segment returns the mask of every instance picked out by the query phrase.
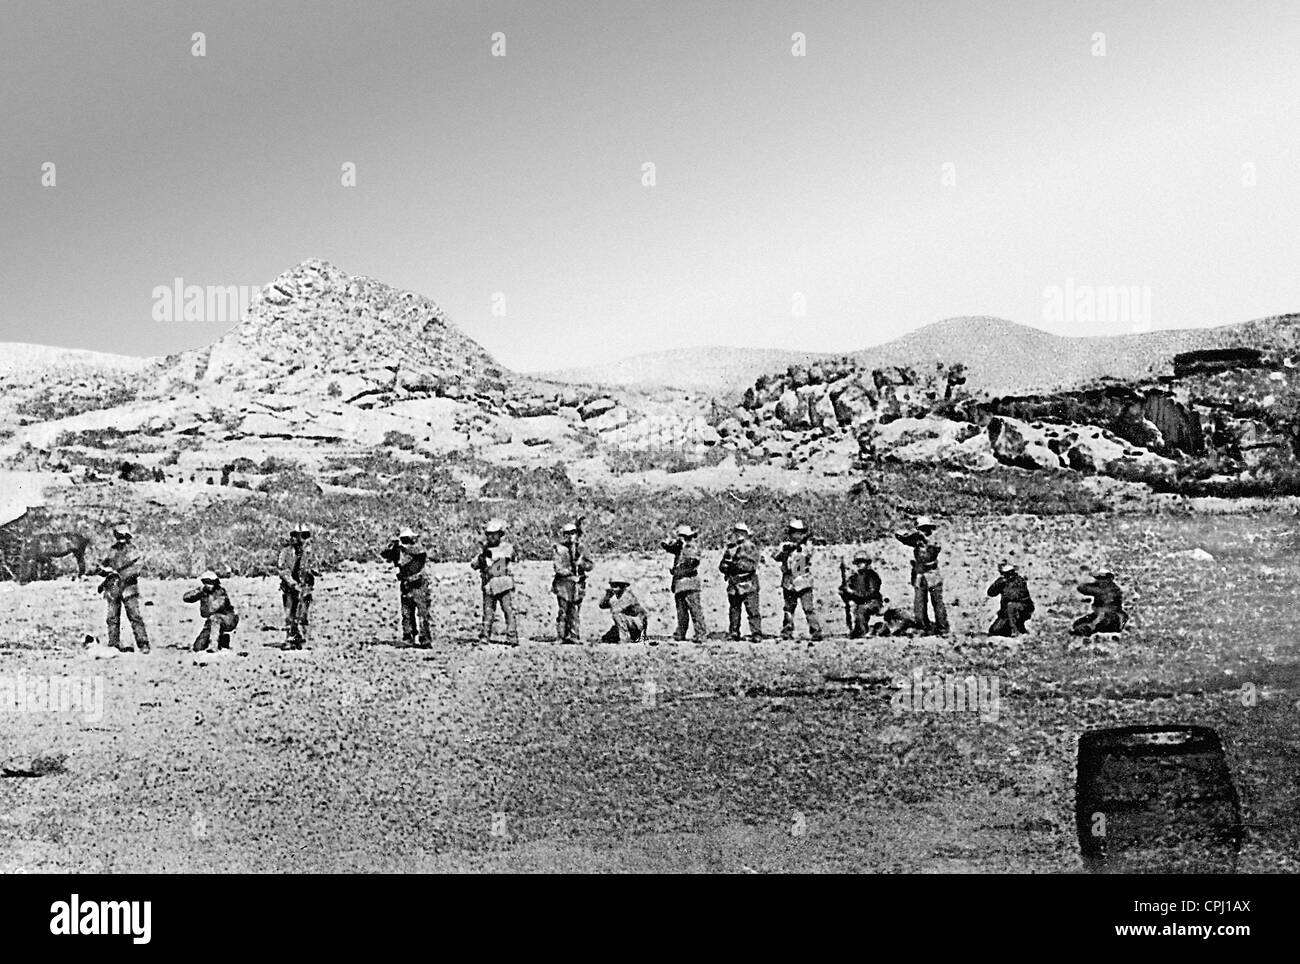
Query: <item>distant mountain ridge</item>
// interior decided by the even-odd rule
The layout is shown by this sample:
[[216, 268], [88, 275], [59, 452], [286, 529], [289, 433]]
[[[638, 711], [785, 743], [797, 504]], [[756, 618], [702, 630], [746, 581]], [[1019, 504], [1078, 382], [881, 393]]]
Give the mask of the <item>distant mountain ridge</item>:
[[602, 385], [648, 389], [669, 388], [708, 393], [742, 390], [759, 374], [832, 356], [825, 353], [771, 349], [710, 346], [697, 348], [683, 348], [644, 353], [618, 360], [586, 367], [528, 373], [539, 378], [566, 383]]
[[80, 368], [127, 371], [140, 369], [149, 364], [151, 359], [78, 349], [74, 349], [19, 342], [0, 342], [0, 377], [36, 374], [54, 369], [76, 369]]
[[1051, 391], [1093, 382], [1104, 377], [1126, 380], [1146, 378], [1171, 368], [1173, 356], [1182, 352], [1209, 348], [1289, 344], [1296, 339], [1300, 315], [1285, 315], [1209, 328], [1167, 329], [1110, 336], [1065, 337], [1000, 318], [982, 316], [960, 317], [935, 322], [880, 345], [842, 354], [717, 347], [667, 350], [586, 368], [547, 372], [541, 376], [563, 382], [619, 385], [626, 387], [672, 387], [689, 391], [722, 395], [742, 391], [761, 376], [820, 359], [846, 357], [865, 368], [965, 363], [970, 390], [998, 395]]

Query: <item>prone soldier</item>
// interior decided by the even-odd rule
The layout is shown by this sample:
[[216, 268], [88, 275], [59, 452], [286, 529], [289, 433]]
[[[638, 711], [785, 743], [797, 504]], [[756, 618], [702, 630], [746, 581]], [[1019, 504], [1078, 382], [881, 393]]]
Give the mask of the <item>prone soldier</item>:
[[[912, 548], [911, 583], [914, 588], [914, 617], [924, 635], [946, 635], [949, 631], [947, 612], [943, 597], [943, 579], [938, 567], [938, 561], [942, 547], [934, 537], [936, 525], [928, 516], [919, 516], [916, 521], [914, 531], [895, 533], [896, 539]], [[927, 610], [927, 600], [933, 609], [933, 622]]]
[[480, 573], [482, 588], [482, 620], [478, 640], [480, 644], [490, 643], [496, 608], [500, 608], [504, 618], [508, 645], [519, 646], [518, 634], [513, 602], [514, 581], [509, 569], [515, 557], [513, 545], [503, 541], [506, 525], [502, 519], [492, 519], [484, 527], [484, 541], [470, 566]]
[[676, 628], [673, 639], [684, 642], [688, 626], [693, 625], [695, 642], [701, 643], [707, 640], [707, 630], [701, 599], [701, 584], [698, 572], [701, 559], [695, 540], [698, 533], [688, 525], [682, 525], [675, 531], [676, 539], [661, 542], [661, 547], [674, 556], [671, 568], [671, 590], [674, 596], [676, 611]]
[[751, 537], [749, 527], [743, 522], [737, 522], [733, 527], [733, 538], [724, 551], [719, 567], [726, 579], [729, 610], [729, 639], [741, 640], [741, 614], [743, 608], [748, 617], [749, 637], [752, 642], [759, 642], [762, 638], [758, 568], [762, 560], [761, 551]]
[[314, 591], [314, 584], [318, 574], [314, 551], [310, 542], [312, 535], [310, 526], [303, 521], [290, 530], [288, 538], [282, 545], [277, 564], [281, 587], [286, 637], [285, 649], [302, 650], [308, 641], [310, 632], [310, 614]]
[[1123, 608], [1123, 594], [1114, 580], [1114, 571], [1104, 566], [1090, 572], [1085, 566], [1082, 573], [1093, 577], [1077, 585], [1079, 593], [1092, 598], [1092, 613], [1073, 621], [1071, 635], [1089, 636], [1095, 633], [1119, 633], [1128, 622], [1129, 616]]
[[870, 635], [879, 637], [896, 636], [911, 636], [921, 628], [912, 616], [902, 610], [895, 607], [885, 609], [881, 616], [881, 620], [871, 627]]
[[214, 641], [216, 650], [230, 649], [230, 634], [238, 627], [239, 619], [228, 594], [214, 570], [207, 570], [200, 575], [200, 587], [186, 592], [183, 596], [183, 602], [199, 604], [203, 625], [193, 644], [193, 651], [206, 651], [213, 647]]
[[609, 610], [614, 625], [601, 637], [603, 643], [621, 643], [634, 642], [646, 637], [649, 616], [630, 586], [631, 579], [622, 574], [617, 574], [609, 578], [609, 586], [599, 603], [599, 608]]
[[581, 520], [564, 525], [562, 532], [562, 542], [554, 547], [554, 572], [552, 591], [557, 600], [556, 642], [577, 644], [581, 642], [580, 622], [582, 601], [584, 597], [587, 574], [594, 568], [594, 563], [580, 543], [581, 535]]
[[870, 617], [881, 614], [883, 608], [882, 583], [879, 575], [871, 566], [872, 560], [870, 554], [863, 549], [854, 553], [852, 570], [845, 575], [840, 591], [848, 610], [850, 638], [862, 638], [870, 634]]
[[815, 605], [812, 570], [812, 548], [807, 545], [809, 533], [802, 519], [792, 518], [787, 525], [787, 538], [774, 554], [774, 559], [782, 565], [783, 617], [781, 637], [786, 640], [792, 639], [794, 631], [794, 615], [797, 607], [802, 606], [808, 625], [811, 641], [823, 639], [820, 622]]
[[427, 551], [418, 543], [416, 534], [411, 528], [403, 528], [395, 539], [380, 553], [381, 557], [397, 567], [396, 574], [399, 584], [403, 645], [411, 646], [417, 643], [422, 649], [431, 647], [430, 590], [426, 569]]
[[992, 636], [1016, 636], [1028, 632], [1025, 624], [1035, 609], [1025, 578], [1019, 573], [1014, 563], [1004, 561], [998, 565], [999, 576], [989, 587], [986, 594], [990, 597], [1000, 596], [999, 613], [987, 632]]
[[121, 649], [120, 636], [121, 611], [125, 609], [135, 641], [136, 647], [126, 647], [124, 651], [131, 652], [137, 648], [142, 653], [149, 653], [150, 647], [147, 630], [140, 611], [138, 580], [141, 567], [140, 555], [132, 546], [133, 534], [127, 525], [120, 525], [113, 528], [114, 544], [94, 574], [104, 577], [97, 590], [104, 595], [107, 606], [106, 622], [109, 647]]

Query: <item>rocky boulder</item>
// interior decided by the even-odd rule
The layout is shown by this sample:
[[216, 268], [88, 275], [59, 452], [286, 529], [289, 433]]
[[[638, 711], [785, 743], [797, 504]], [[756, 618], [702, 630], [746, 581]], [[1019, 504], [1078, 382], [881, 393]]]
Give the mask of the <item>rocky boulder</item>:
[[597, 418], [617, 408], [617, 401], [607, 397], [599, 397], [585, 403], [579, 410], [580, 417], [585, 421]]

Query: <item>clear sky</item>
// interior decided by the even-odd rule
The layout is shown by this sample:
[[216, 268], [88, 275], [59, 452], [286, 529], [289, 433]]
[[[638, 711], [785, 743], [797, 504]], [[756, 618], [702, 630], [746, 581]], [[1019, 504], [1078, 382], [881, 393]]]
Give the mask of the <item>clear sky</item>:
[[[899, 0], [657, 0], [653, 2], [397, 2], [6, 0], [0, 26], [0, 338], [149, 355], [207, 344], [229, 325], [153, 321], [153, 288], [180, 277], [192, 285], [259, 285], [310, 256], [435, 298], [455, 322], [512, 368], [533, 369], [585, 364], [661, 348], [714, 344], [838, 351], [871, 345], [946, 316], [988, 313], [1067, 334], [1126, 332], [1125, 320], [1045, 319], [1046, 287], [1143, 285], [1155, 327], [1207, 326], [1300, 309], [1300, 5], [1293, 0], [1144, 2]], [[356, 187], [341, 185], [343, 163], [356, 164]], [[193, 33], [205, 33], [206, 57], [192, 56]], [[44, 163], [55, 163], [56, 186], [41, 186]], [[505, 34], [505, 57], [491, 56], [495, 32]], [[791, 55], [796, 31], [806, 36], [805, 56]], [[655, 164], [655, 186], [643, 185], [644, 163]], [[505, 317], [493, 316], [495, 292], [504, 294]]]

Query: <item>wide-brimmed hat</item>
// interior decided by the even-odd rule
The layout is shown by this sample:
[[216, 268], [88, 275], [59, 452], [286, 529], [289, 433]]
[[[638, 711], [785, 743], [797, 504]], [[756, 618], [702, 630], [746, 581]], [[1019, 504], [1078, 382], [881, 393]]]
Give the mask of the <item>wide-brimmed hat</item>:
[[696, 536], [697, 534], [696, 530], [689, 525], [683, 524], [678, 527], [675, 534], [679, 536], [688, 538]]
[[924, 528], [937, 528], [936, 523], [928, 516], [924, 515], [917, 517], [915, 524], [917, 529]]
[[506, 528], [506, 524], [504, 520], [497, 518], [489, 520], [484, 526], [483, 529], [485, 533], [497, 533], [504, 532]]
[[787, 529], [794, 531], [805, 531], [807, 527], [803, 520], [797, 517], [790, 519], [787, 525]]
[[219, 581], [219, 578], [215, 571], [209, 569], [200, 574], [199, 579], [202, 582], [215, 582]]

